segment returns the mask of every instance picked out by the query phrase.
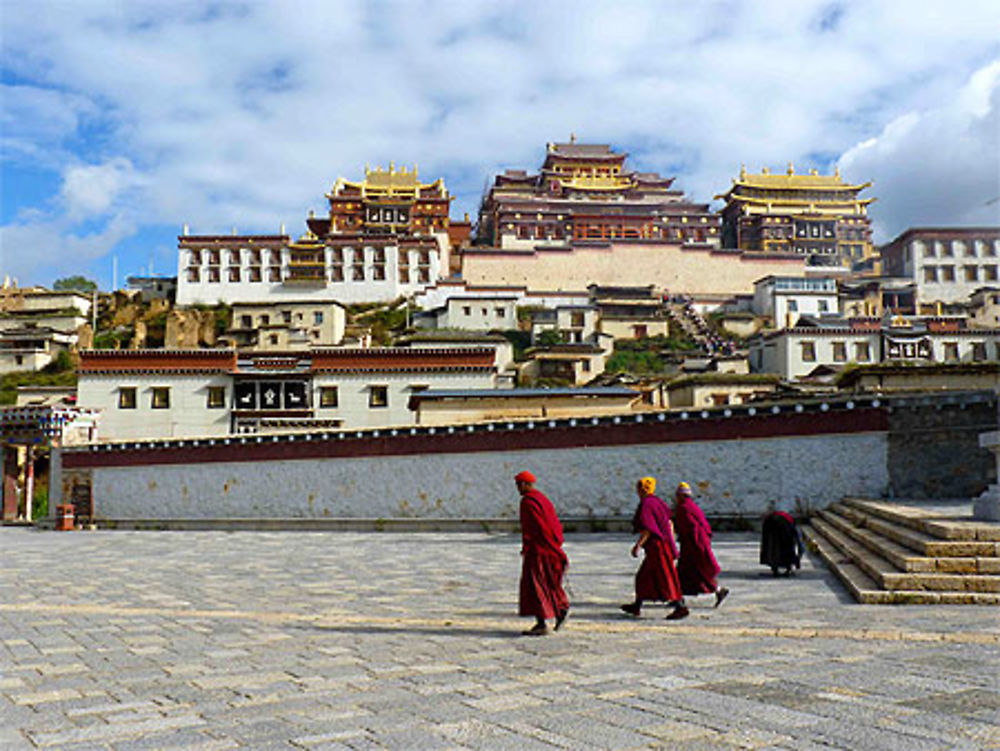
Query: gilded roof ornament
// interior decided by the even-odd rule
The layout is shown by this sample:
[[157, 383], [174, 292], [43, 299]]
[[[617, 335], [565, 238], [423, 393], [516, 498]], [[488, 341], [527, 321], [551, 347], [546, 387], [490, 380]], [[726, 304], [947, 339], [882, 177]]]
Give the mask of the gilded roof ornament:
[[792, 161], [788, 161], [787, 171], [787, 175], [791, 176], [795, 174], [794, 165]]

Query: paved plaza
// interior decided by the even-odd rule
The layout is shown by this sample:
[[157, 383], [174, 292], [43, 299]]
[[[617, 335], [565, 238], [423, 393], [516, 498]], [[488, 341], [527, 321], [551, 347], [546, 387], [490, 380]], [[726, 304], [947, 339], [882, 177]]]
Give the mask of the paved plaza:
[[755, 535], [718, 534], [715, 548], [732, 596], [716, 611], [708, 598], [693, 601], [691, 618], [667, 623], [663, 607], [650, 607], [638, 621], [619, 615], [617, 605], [630, 599], [635, 562], [628, 554], [631, 537], [607, 534], [569, 536], [571, 616], [561, 632], [539, 639], [518, 635], [531, 621], [515, 617], [520, 538], [508, 534], [220, 532], [43, 532], [5, 527], [0, 530], [0, 748], [93, 749], [579, 749], [892, 749], [896, 751], [1000, 748], [1000, 609], [994, 607], [860, 606], [813, 557], [792, 579], [774, 579], [758, 563]]

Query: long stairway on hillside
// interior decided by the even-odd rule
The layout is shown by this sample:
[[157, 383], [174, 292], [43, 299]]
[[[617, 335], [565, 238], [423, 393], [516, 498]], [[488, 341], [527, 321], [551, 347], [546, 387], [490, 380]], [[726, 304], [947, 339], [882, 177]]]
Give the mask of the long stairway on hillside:
[[803, 531], [807, 544], [822, 557], [859, 602], [869, 604], [1000, 604], [1000, 523], [973, 520], [969, 514], [970, 504], [959, 507], [912, 505], [854, 498], [847, 498], [812, 517]]

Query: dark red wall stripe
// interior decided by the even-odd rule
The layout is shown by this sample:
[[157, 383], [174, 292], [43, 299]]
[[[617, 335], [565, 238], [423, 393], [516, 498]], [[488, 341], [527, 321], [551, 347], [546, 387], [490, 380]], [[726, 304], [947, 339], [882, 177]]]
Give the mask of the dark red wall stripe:
[[647, 415], [642, 423], [634, 423], [634, 415], [622, 416], [620, 424], [609, 423], [607, 417], [597, 426], [582, 418], [575, 427], [563, 423], [551, 428], [541, 419], [532, 429], [519, 422], [510, 430], [505, 423], [495, 424], [493, 431], [478, 424], [471, 433], [466, 426], [455, 426], [453, 434], [440, 427], [431, 435], [422, 427], [417, 435], [411, 435], [408, 428], [399, 428], [395, 437], [385, 428], [376, 436], [365, 430], [360, 437], [351, 432], [295, 436], [254, 435], [199, 439], [196, 446], [186, 439], [182, 445], [169, 445], [157, 448], [143, 442], [129, 449], [118, 444], [105, 450], [67, 450], [63, 455], [63, 466], [69, 469], [200, 463], [418, 455], [434, 453], [465, 453], [537, 449], [564, 449], [638, 444], [717, 441], [885, 431], [889, 429], [888, 411], [884, 406], [819, 412], [767, 414], [681, 419], [674, 415], [661, 422], [653, 415]]

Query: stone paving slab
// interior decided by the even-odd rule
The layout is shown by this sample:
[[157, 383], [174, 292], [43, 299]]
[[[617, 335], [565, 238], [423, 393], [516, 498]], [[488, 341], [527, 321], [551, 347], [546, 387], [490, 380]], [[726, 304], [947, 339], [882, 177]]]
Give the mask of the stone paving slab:
[[718, 611], [708, 598], [693, 599], [690, 619], [667, 623], [664, 607], [649, 606], [639, 621], [620, 616], [616, 606], [630, 598], [635, 566], [627, 535], [604, 534], [569, 536], [571, 615], [563, 631], [541, 640], [519, 637], [526, 624], [515, 616], [520, 539], [507, 533], [159, 532], [100, 531], [65, 534], [0, 527], [0, 749], [205, 749], [825, 749], [1000, 749], [1000, 608], [859, 606], [818, 560], [807, 559], [797, 576], [777, 579], [757, 563], [756, 536], [718, 533], [715, 548], [732, 594]]

